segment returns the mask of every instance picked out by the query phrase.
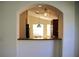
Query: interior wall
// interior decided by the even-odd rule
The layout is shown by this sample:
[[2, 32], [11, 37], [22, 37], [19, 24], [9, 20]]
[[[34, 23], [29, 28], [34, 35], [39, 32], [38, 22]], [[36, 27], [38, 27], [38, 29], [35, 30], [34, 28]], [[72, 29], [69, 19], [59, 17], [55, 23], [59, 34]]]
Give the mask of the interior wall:
[[[1, 18], [3, 22], [2, 25], [1, 23], [3, 34], [2, 32], [3, 36], [2, 34], [3, 38], [2, 39], [3, 43], [2, 41], [3, 44], [2, 47], [3, 45], [2, 52], [2, 57], [12, 57], [16, 56], [16, 10], [18, 10], [14, 7], [13, 6], [12, 4], [11, 6], [9, 1], [8, 4], [5, 2], [3, 2], [1, 7], [3, 7], [3, 10], [1, 12], [3, 13], [2, 17], [4, 18]], [[12, 12], [13, 9], [14, 12]], [[11, 8], [11, 9], [10, 10], [10, 8]]]
[[[54, 46], [54, 41], [46, 40], [24, 40], [20, 41], [16, 44], [18, 44], [17, 47], [17, 56], [20, 57], [51, 57], [55, 54], [54, 53], [53, 49], [54, 50], [53, 44]], [[57, 53], [58, 53], [58, 52], [57, 51]]]
[[[73, 37], [75, 37], [74, 33], [75, 29], [74, 31], [75, 24], [74, 24], [75, 22], [74, 15], [75, 17], [74, 12], [74, 2], [56, 2], [58, 1], [54, 2], [56, 1], [52, 2], [54, 1], [45, 2], [45, 1], [43, 2], [39, 1], [41, 2], [37, 2], [33, 1], [35, 2], [4, 2], [3, 5], [3, 10], [4, 8], [3, 15], [4, 15], [3, 22], [5, 22], [1, 25], [5, 26], [3, 28], [4, 33], [3, 33], [4, 49], [3, 56], [11, 57], [12, 56], [16, 56], [17, 53], [17, 56], [41, 56], [42, 53], [42, 56], [52, 56], [50, 55], [54, 56], [54, 54], [50, 53], [53, 51], [53, 42], [57, 42], [57, 41], [51, 40], [53, 41], [46, 41], [46, 44], [45, 41], [36, 41], [38, 42], [34, 41], [36, 42], [31, 41], [27, 40], [29, 41], [18, 41], [17, 38], [17, 33], [16, 35], [17, 31], [17, 24], [18, 26], [17, 19], [17, 15], [16, 15], [18, 11], [24, 7], [25, 5], [26, 7], [32, 4], [43, 3], [44, 3], [55, 6], [56, 7], [62, 11], [64, 15], [64, 20], [63, 18], [64, 22], [64, 31], [63, 46], [63, 51], [62, 49], [63, 53], [62, 56], [67, 57], [73, 57], [74, 55], [74, 46], [75, 42], [74, 44], [75, 38]], [[56, 55], [60, 56], [62, 54], [58, 54], [60, 52], [61, 53], [60, 51], [57, 50], [56, 49], [55, 51]], [[59, 45], [55, 43], [56, 46], [55, 47], [59, 46], [62, 47], [62, 45], [60, 41], [58, 41], [58, 43], [60, 43], [60, 45]], [[35, 52], [37, 51], [38, 52], [31, 55], [28, 55], [28, 53]], [[37, 45], [36, 50], [31, 50], [35, 48], [35, 45], [36, 47]], [[39, 45], [40, 43], [44, 46]], [[46, 52], [47, 53], [43, 53], [42, 51]], [[42, 52], [40, 54], [39, 50], [40, 51]], [[17, 52], [16, 54], [16, 50], [17, 48]], [[24, 50], [23, 48], [24, 46]], [[57, 52], [56, 51], [59, 51], [58, 52]]]
[[75, 56], [78, 57], [79, 57], [79, 52], [78, 54], [79, 50], [79, 2], [75, 2], [75, 22], [76, 26], [75, 27], [76, 31], [75, 36], [76, 34], [75, 45]]
[[[2, 54], [1, 50], [2, 52], [2, 46], [1, 39], [2, 41], [1, 36], [2, 36], [1, 33], [2, 30], [0, 29], [0, 56], [3, 56], [1, 54]], [[1, 6], [2, 6], [0, 1], [0, 26], [1, 28], [1, 23], [2, 19], [1, 21], [1, 13], [2, 15], [1, 10], [2, 12], [1, 8], [2, 10]]]
[[[64, 24], [64, 30], [63, 35], [64, 33], [63, 44], [63, 52], [62, 56], [67, 57], [74, 57], [75, 55], [74, 51], [75, 49], [75, 7], [74, 2], [67, 2], [67, 4], [63, 3], [65, 4], [62, 6], [64, 9], [63, 11], [64, 15], [63, 19], [65, 20], [63, 20]], [[65, 7], [65, 5], [66, 5], [66, 6]]]
[[64, 26], [63, 19], [63, 15], [65, 14], [60, 14], [58, 18], [58, 35], [60, 39], [63, 39], [63, 33], [64, 35], [63, 28], [63, 24]]
[[2, 28], [3, 21], [2, 17], [3, 19], [3, 12], [2, 14], [3, 8], [2, 6], [3, 2], [0, 2], [0, 57], [2, 57], [3, 45], [3, 35], [2, 37], [3, 33], [3, 28], [2, 30], [3, 26]]

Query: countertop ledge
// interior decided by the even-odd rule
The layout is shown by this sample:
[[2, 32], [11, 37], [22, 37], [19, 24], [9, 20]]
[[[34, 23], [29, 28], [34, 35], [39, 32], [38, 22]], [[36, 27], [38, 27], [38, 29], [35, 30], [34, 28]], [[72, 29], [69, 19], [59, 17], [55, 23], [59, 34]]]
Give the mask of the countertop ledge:
[[61, 39], [34, 39], [24, 38], [20, 38], [16, 40], [63, 40]]

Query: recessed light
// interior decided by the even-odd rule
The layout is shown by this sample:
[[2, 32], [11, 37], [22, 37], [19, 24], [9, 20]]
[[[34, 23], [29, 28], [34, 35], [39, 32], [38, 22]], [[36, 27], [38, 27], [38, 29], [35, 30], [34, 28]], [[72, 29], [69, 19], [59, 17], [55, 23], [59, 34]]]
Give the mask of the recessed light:
[[42, 5], [38, 5], [38, 7], [42, 7]]
[[36, 11], [37, 15], [39, 12], [40, 11]]
[[44, 16], [47, 16], [47, 13], [44, 13]]

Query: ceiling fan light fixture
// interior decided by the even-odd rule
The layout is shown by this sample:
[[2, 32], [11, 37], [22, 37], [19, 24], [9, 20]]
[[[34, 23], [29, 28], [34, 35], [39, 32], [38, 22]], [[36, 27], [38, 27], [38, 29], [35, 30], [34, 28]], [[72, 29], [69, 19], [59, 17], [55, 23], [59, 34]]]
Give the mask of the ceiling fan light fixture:
[[40, 23], [39, 25], [38, 23], [37, 27], [41, 27]]

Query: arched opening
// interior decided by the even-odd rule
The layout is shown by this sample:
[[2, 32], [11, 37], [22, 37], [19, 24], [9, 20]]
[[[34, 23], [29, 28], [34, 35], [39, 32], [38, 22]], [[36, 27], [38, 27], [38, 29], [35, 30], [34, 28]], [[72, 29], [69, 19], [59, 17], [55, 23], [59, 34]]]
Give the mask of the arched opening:
[[36, 5], [32, 5], [30, 8], [26, 9], [23, 11], [19, 13], [19, 24], [18, 28], [19, 26], [18, 33], [18, 38], [22, 40], [23, 39], [55, 39], [56, 40], [64, 38], [63, 37], [63, 14], [60, 10], [55, 7], [45, 4], [34, 4]]

